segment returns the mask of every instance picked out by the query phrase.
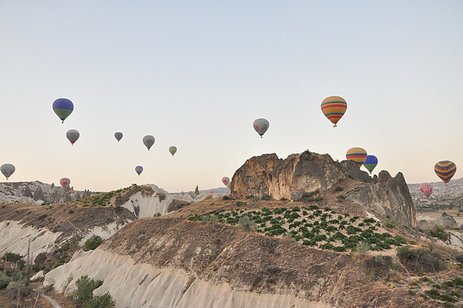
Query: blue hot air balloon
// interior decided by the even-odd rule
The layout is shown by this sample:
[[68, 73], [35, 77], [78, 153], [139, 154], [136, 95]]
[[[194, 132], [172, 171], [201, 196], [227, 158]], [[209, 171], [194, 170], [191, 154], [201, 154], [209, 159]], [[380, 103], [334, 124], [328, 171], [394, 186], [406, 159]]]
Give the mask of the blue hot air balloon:
[[372, 155], [368, 155], [363, 164], [366, 169], [369, 170], [370, 174], [371, 174], [377, 165], [378, 164], [378, 160], [376, 156]]
[[63, 124], [65, 122], [64, 121], [72, 112], [74, 108], [74, 107], [73, 103], [68, 99], [64, 98], [59, 98], [54, 101], [52, 106], [53, 110], [56, 114], [62, 121]]

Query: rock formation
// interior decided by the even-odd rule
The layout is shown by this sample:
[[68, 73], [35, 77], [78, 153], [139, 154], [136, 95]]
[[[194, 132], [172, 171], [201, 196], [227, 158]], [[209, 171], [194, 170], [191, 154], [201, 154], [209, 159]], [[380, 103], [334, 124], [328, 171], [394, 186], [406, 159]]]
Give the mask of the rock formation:
[[415, 209], [405, 180], [401, 172], [395, 177], [391, 177], [389, 173], [385, 171], [380, 172], [378, 177], [372, 178], [365, 172], [361, 171], [354, 162], [348, 161], [336, 162], [327, 154], [322, 155], [306, 151], [300, 154], [293, 154], [284, 159], [278, 158], [276, 154], [267, 154], [249, 159], [235, 173], [232, 180], [231, 189], [232, 193], [235, 197], [260, 196], [269, 195], [276, 200], [285, 199], [298, 201], [305, 194], [314, 192], [327, 193], [333, 189], [344, 190], [342, 198], [349, 202], [359, 205], [374, 212], [379, 215], [393, 219], [401, 223], [411, 226], [416, 226]]

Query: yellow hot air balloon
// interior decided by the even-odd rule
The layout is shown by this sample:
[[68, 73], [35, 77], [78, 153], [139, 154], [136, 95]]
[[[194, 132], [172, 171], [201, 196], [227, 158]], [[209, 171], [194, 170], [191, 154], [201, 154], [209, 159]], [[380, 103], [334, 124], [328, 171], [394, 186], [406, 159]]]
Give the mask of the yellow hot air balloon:
[[349, 149], [346, 154], [347, 161], [348, 160], [354, 161], [360, 168], [362, 166], [364, 162], [367, 157], [367, 153], [366, 150], [360, 147], [356, 147]]
[[345, 113], [347, 109], [347, 103], [342, 97], [336, 96], [331, 96], [324, 99], [321, 104], [321, 109], [324, 115], [332, 122], [334, 127], [337, 127], [337, 123], [342, 117]]

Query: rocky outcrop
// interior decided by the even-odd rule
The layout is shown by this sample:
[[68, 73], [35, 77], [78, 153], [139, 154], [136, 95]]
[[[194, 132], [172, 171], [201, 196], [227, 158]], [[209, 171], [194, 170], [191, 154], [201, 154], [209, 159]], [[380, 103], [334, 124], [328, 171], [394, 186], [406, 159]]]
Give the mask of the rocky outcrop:
[[[405, 180], [401, 172], [395, 177], [391, 177], [389, 173], [385, 171], [380, 172], [378, 177], [371, 178], [367, 173], [360, 170], [356, 164], [350, 161], [335, 162], [328, 154], [321, 155], [307, 151], [300, 154], [293, 154], [284, 159], [278, 158], [276, 154], [267, 154], [249, 159], [235, 173], [232, 180], [231, 188], [232, 194], [236, 197], [244, 198], [250, 195], [257, 196], [269, 195], [275, 199], [299, 200], [305, 194], [317, 191], [324, 193], [334, 189], [346, 190], [343, 194], [343, 199], [373, 211], [377, 214], [393, 219], [401, 223], [411, 226], [416, 226], [415, 209]], [[344, 187], [346, 182], [348, 187]]]
[[426, 220], [424, 219], [419, 221], [417, 225], [417, 228], [422, 231], [427, 231], [431, 230], [437, 226], [441, 227], [444, 229], [457, 229], [458, 225], [455, 219], [450, 215], [449, 215], [444, 212], [441, 216], [433, 220]]
[[365, 207], [384, 217], [388, 218], [400, 223], [410, 226], [416, 227], [416, 211], [404, 177], [402, 173], [398, 173], [394, 178], [386, 171], [380, 171], [377, 182], [367, 183], [357, 183], [356, 188], [346, 193], [346, 200]]

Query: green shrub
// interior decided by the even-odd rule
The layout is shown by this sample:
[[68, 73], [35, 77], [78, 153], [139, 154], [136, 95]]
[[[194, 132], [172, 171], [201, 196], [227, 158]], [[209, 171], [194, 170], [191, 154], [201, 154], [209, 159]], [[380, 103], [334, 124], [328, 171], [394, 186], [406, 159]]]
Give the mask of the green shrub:
[[262, 200], [267, 201], [272, 200], [272, 197], [268, 194], [263, 194], [261, 198]]
[[224, 195], [222, 198], [222, 200], [232, 200], [232, 197], [228, 195]]
[[435, 225], [429, 232], [428, 230], [428, 235], [432, 236], [433, 237], [441, 239], [443, 241], [448, 241], [450, 237], [450, 235], [446, 232], [445, 231], [443, 227], [441, 226]]
[[27, 280], [17, 280], [19, 281], [14, 281], [10, 282], [6, 288], [7, 293], [10, 298], [17, 298], [18, 294], [22, 297], [28, 296], [32, 291], [32, 288]]
[[366, 254], [370, 249], [370, 245], [369, 247], [368, 243], [362, 242], [360, 242], [355, 246], [354, 251], [359, 254]]
[[243, 201], [236, 201], [235, 204], [235, 206], [245, 206], [247, 203]]
[[395, 224], [391, 222], [387, 222], [385, 225], [386, 227], [391, 229], [394, 228], [395, 228]]
[[84, 244], [84, 250], [87, 251], [96, 249], [103, 241], [103, 240], [100, 236], [96, 235], [93, 235], [92, 237], [87, 240]]
[[82, 276], [77, 280], [76, 285], [77, 289], [76, 290], [73, 294], [73, 300], [76, 304], [80, 304], [83, 305], [93, 299], [93, 292], [96, 288], [100, 287], [103, 283], [103, 281], [99, 280], [96, 281], [91, 279], [88, 276], [84, 275], [86, 276]]
[[8, 252], [4, 254], [3, 259], [8, 262], [16, 263], [21, 260], [22, 260], [22, 256], [18, 254]]
[[0, 290], [2, 290], [6, 288], [10, 282], [12, 280], [9, 277], [2, 272], [0, 272]]
[[436, 272], [441, 271], [447, 268], [447, 264], [441, 255], [434, 251], [427, 249], [422, 248], [416, 249], [412, 249], [408, 246], [404, 246], [397, 249], [397, 255], [402, 264], [410, 271], [414, 273], [420, 274], [424, 272]]
[[254, 222], [248, 216], [244, 216], [239, 219], [238, 223], [240, 227], [243, 231], [248, 232], [256, 229], [256, 226]]
[[105, 295], [101, 296], [96, 296], [94, 297], [84, 304], [84, 308], [110, 308], [115, 307], [115, 304], [110, 294], [106, 293]]
[[388, 256], [383, 256], [379, 255], [365, 260], [365, 266], [368, 272], [376, 279], [384, 277], [388, 274], [392, 267], [393, 262], [392, 257]]

